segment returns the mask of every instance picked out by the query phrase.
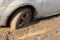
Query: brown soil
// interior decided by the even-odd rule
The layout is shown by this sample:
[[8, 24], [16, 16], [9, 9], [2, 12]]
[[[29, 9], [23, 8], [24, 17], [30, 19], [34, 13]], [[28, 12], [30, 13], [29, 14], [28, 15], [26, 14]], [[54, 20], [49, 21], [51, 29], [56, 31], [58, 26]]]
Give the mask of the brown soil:
[[0, 30], [0, 40], [60, 40], [60, 15], [55, 16], [42, 19], [40, 19], [34, 22], [32, 22], [19, 29], [15, 30], [13, 30], [9, 28], [5, 28], [1, 27]]

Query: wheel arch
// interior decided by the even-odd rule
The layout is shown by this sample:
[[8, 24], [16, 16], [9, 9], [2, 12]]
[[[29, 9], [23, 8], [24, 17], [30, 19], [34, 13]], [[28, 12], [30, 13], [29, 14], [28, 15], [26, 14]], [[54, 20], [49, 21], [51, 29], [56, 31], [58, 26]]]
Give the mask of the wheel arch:
[[17, 10], [20, 10], [24, 8], [30, 8], [33, 14], [32, 17], [33, 17], [33, 19], [36, 14], [36, 9], [31, 5], [24, 5], [26, 6], [19, 7], [11, 13], [6, 21], [6, 26], [10, 26], [11, 17], [12, 17]]

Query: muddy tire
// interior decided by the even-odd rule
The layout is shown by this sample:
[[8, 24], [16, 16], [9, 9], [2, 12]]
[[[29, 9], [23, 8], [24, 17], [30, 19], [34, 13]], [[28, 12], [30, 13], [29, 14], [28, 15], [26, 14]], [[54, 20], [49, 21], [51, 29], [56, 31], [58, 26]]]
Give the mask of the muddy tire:
[[10, 27], [13, 29], [18, 29], [24, 25], [28, 23], [29, 23], [29, 22], [31, 19], [32, 15], [32, 11], [28, 8], [23, 8], [25, 9], [22, 9], [16, 12], [16, 14], [13, 19], [12, 19], [10, 23]]

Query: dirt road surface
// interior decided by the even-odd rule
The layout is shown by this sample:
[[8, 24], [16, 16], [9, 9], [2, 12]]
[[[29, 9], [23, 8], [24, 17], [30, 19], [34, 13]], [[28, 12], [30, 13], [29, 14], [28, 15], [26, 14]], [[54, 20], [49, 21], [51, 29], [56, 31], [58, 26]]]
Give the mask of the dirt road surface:
[[6, 28], [0, 27], [0, 40], [60, 40], [60, 15], [56, 15], [58, 16], [49, 17], [49, 18], [40, 19], [34, 22], [32, 22], [19, 29], [15, 30], [13, 30], [9, 28], [5, 27]]

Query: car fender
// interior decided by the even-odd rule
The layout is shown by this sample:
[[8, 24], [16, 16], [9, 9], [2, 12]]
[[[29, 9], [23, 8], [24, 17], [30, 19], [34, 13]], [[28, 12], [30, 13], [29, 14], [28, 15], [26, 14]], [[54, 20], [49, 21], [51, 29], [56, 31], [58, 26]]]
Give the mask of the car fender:
[[[28, 3], [24, 1], [19, 1], [17, 0], [15, 1], [10, 4], [9, 4], [2, 17], [1, 23], [1, 26], [3, 23], [3, 26], [7, 24], [6, 23], [9, 17], [12, 13], [13, 12], [18, 8], [26, 5], [31, 5], [35, 7], [37, 10], [38, 6], [37, 8], [35, 4], [31, 2], [32, 3]], [[5, 21], [2, 22], [3, 19]]]

